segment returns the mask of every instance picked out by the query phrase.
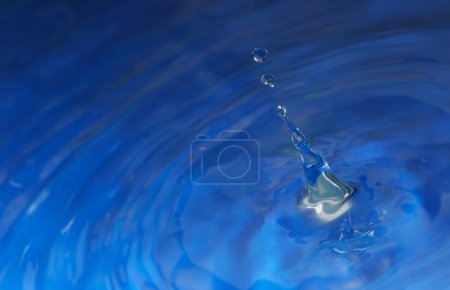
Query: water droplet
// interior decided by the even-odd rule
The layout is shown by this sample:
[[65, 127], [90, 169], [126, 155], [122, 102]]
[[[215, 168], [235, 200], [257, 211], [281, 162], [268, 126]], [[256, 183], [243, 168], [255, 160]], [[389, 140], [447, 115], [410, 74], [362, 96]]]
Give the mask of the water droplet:
[[259, 63], [263, 62], [267, 59], [268, 55], [268, 50], [264, 48], [256, 48], [252, 51], [251, 55], [254, 61]]
[[278, 105], [276, 109], [278, 114], [281, 118], [286, 118], [287, 114], [287, 108], [283, 105]]
[[263, 83], [265, 85], [272, 87], [272, 88], [275, 87], [275, 82], [276, 80], [274, 76], [272, 75], [265, 75], [261, 76], [261, 83]]

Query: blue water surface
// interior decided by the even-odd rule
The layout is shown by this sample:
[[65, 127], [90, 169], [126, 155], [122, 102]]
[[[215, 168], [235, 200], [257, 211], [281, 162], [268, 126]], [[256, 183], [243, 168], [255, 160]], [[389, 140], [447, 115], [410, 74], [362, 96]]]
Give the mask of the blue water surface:
[[[16, 1], [0, 1], [0, 289], [138, 289], [179, 290], [396, 289], [450, 289], [450, 1], [323, 1], [172, 0], [134, 1]], [[274, 108], [279, 103], [287, 104], [290, 118], [308, 137], [310, 145], [327, 160], [335, 174], [357, 189], [348, 212], [329, 223], [318, 219], [314, 212], [299, 205], [298, 200], [304, 193], [304, 178], [300, 158]], [[244, 184], [213, 184], [217, 173], [194, 182], [191, 172], [191, 145], [198, 135], [207, 134], [214, 141], [224, 130], [244, 130], [259, 147], [249, 156], [258, 166], [258, 178]], [[269, 49], [269, 57], [262, 63], [255, 63], [249, 54], [255, 46]], [[262, 74], [272, 74], [278, 79], [274, 89], [260, 84]], [[227, 157], [228, 169], [239, 169], [232, 157]]]

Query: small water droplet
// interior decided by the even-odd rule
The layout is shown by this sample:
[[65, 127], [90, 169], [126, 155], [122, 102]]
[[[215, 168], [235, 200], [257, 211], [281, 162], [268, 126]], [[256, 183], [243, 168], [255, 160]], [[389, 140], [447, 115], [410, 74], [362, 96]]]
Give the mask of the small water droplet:
[[287, 108], [283, 105], [278, 105], [276, 109], [278, 114], [281, 118], [285, 118], [287, 115]]
[[268, 50], [264, 48], [256, 48], [252, 51], [251, 55], [254, 61], [259, 63], [263, 62], [267, 59], [268, 55]]
[[265, 75], [261, 76], [261, 83], [263, 83], [265, 85], [272, 87], [272, 88], [275, 87], [275, 82], [276, 80], [274, 76], [272, 75]]

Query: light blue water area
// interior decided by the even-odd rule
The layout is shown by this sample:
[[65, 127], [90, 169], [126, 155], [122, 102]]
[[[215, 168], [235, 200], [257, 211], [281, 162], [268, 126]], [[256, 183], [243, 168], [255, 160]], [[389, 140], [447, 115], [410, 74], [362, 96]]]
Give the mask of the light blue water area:
[[[450, 49], [450, 5], [445, 1], [305, 1], [38, 1], [20, 0], [0, 3], [0, 255], [0, 289], [147, 289], [170, 290], [249, 289], [253, 290], [322, 289], [448, 289], [450, 282], [449, 270], [450, 250]], [[274, 109], [277, 104], [286, 104], [291, 122], [307, 136], [310, 148], [325, 159], [336, 177], [357, 191], [344, 202], [350, 207], [331, 220], [324, 220], [302, 202], [308, 181], [298, 152]], [[254, 48], [268, 48], [265, 61], [255, 62], [251, 53]], [[261, 75], [273, 75], [277, 82], [273, 88], [260, 83]]]

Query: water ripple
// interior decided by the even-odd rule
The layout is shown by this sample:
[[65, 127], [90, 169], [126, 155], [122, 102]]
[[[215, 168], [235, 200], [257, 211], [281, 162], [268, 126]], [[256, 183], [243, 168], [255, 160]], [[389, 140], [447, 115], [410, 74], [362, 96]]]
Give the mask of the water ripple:
[[[91, 3], [4, 3], [0, 12], [1, 34], [7, 41], [0, 46], [0, 87], [2, 91], [0, 153], [0, 288], [10, 289], [336, 289], [445, 288], [450, 282], [445, 271], [449, 256], [449, 149], [450, 98], [448, 2], [440, 1], [435, 5], [409, 4], [408, 8], [386, 1], [348, 1], [331, 2], [209, 1], [160, 1], [129, 3], [95, 1]], [[302, 196], [303, 180], [298, 158], [273, 110], [279, 102], [289, 106], [292, 120], [301, 127], [315, 148], [326, 157], [336, 174], [358, 188], [350, 215], [329, 224], [320, 223], [309, 210], [297, 206], [296, 200]], [[260, 144], [260, 182], [255, 185], [193, 185], [190, 174], [190, 144], [200, 133], [216, 138], [223, 130], [245, 130]], [[271, 56], [263, 63], [254, 63], [249, 55], [254, 47], [268, 47]], [[262, 74], [275, 74], [278, 86], [268, 89], [258, 82]]]

